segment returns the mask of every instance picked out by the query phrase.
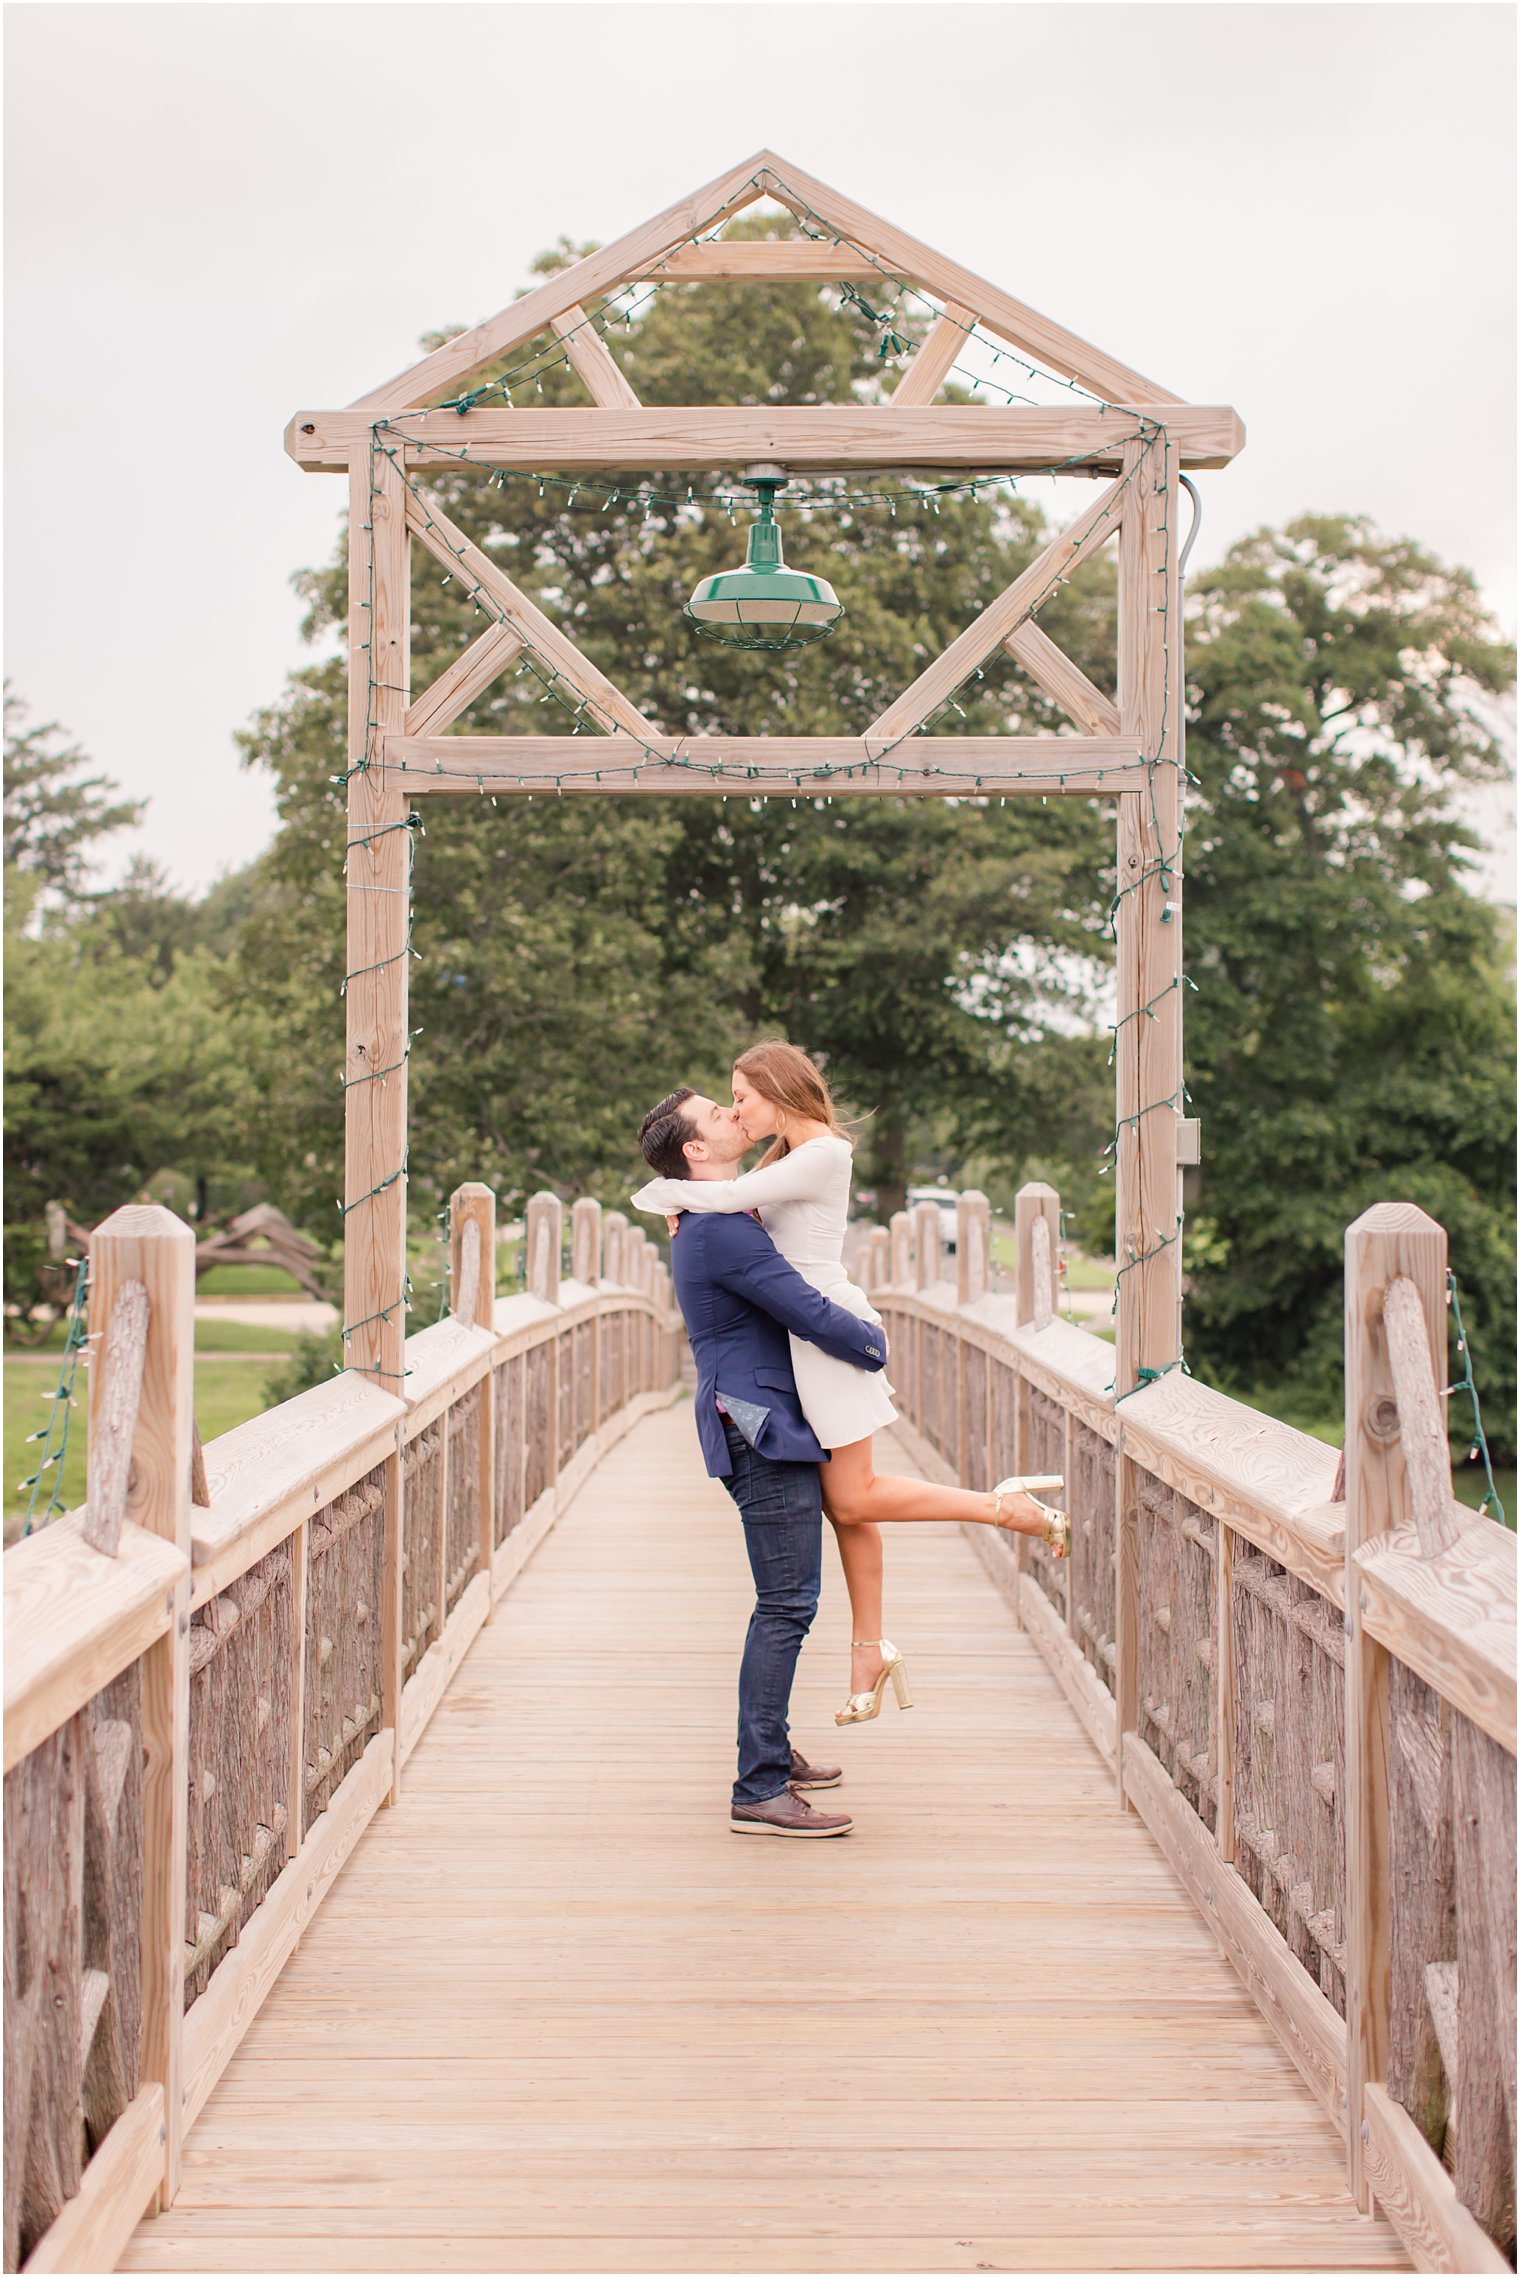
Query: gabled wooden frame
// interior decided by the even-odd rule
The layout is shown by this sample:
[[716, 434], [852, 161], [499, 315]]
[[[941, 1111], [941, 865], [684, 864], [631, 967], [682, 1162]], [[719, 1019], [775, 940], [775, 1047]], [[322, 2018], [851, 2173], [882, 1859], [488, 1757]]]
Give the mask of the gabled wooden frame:
[[[1113, 796], [1118, 826], [1117, 1214], [1120, 1266], [1115, 1385], [1121, 1393], [1174, 1364], [1180, 1350], [1182, 1105], [1181, 614], [1175, 543], [1181, 473], [1229, 464], [1245, 438], [1232, 409], [1194, 406], [769, 151], [764, 150], [339, 410], [298, 412], [286, 430], [287, 451], [306, 470], [346, 470], [350, 489], [350, 667], [345, 1220], [345, 1323], [348, 1364], [388, 1382], [399, 1378], [404, 1328], [410, 802], [422, 795], [522, 794], [550, 780], [560, 792]], [[1113, 478], [1076, 521], [858, 737], [666, 738], [431, 500], [414, 476], [442, 462], [587, 473], [625, 468], [715, 472], [765, 460], [800, 471], [969, 469], [989, 476], [1059, 468]], [[896, 276], [933, 297], [941, 312], [894, 396], [883, 406], [643, 408], [586, 313], [595, 301], [639, 280], [846, 280]], [[1118, 701], [1098, 690], [1033, 621], [1038, 601], [1112, 536], [1120, 549]], [[1074, 721], [1076, 736], [926, 739], [921, 728], [977, 665], [1004, 648]], [[414, 539], [452, 565], [491, 621], [415, 702], [409, 690], [409, 553]], [[580, 705], [596, 736], [488, 738], [445, 733], [486, 686], [524, 652]], [[441, 408], [440, 400], [546, 330], [552, 331], [593, 399], [585, 410]], [[1056, 407], [938, 406], [934, 401], [972, 324], [1087, 395]], [[794, 214], [803, 234], [786, 242], [723, 243], [707, 233], [767, 195]]]

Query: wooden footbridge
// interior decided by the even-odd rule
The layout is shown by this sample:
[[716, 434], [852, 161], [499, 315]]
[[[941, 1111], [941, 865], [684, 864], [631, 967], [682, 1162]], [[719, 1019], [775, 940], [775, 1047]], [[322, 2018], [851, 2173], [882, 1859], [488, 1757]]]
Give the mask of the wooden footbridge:
[[985, 1204], [965, 1197], [951, 1281], [932, 1207], [873, 1236], [865, 1252], [908, 1421], [883, 1459], [976, 1484], [1014, 1467], [1063, 1470], [1076, 1534], [1069, 1568], [1008, 1537], [900, 1527], [890, 1541], [891, 1623], [915, 1658], [916, 1713], [835, 1735], [845, 1625], [837, 1580], [804, 1659], [794, 1728], [807, 1747], [843, 1756], [856, 1833], [825, 1847], [734, 1843], [725, 1831], [734, 1682], [748, 1578], [727, 1497], [700, 1472], [665, 1271], [644, 1236], [580, 1202], [563, 1276], [559, 1202], [529, 1207], [530, 1292], [495, 1299], [490, 1194], [455, 1196], [451, 1317], [409, 1338], [401, 1393], [342, 1376], [206, 1447], [204, 1502], [191, 1501], [193, 1233], [156, 1208], [120, 1211], [93, 1238], [96, 1349], [90, 1505], [6, 1554], [6, 2249], [9, 2268], [472, 2270], [1505, 2269], [1514, 2227], [1514, 1542], [1426, 1467], [1444, 1343], [1444, 1235], [1411, 1207], [1374, 1209], [1349, 1232], [1348, 1460], [1175, 1374], [1114, 1405], [1111, 1345], [1051, 1314], [1054, 1195], [1025, 1189], [1016, 1298], [987, 1293]]
[[[1183, 1080], [1182, 486], [1242, 448], [1237, 414], [1180, 397], [767, 150], [532, 290], [343, 410], [298, 412], [286, 437], [296, 463], [349, 478], [344, 1374], [198, 1452], [192, 1414], [195, 1235], [161, 1209], [123, 1209], [93, 1235], [89, 1504], [5, 1554], [5, 2256], [7, 2269], [927, 2270], [1511, 2267], [1515, 2226], [1515, 1538], [1453, 1504], [1446, 1447], [1445, 1233], [1411, 1206], [1374, 1207], [1347, 1232], [1346, 1460], [1181, 1372], [1181, 1164], [1199, 1160]], [[1056, 1195], [1024, 1190], [1015, 1298], [989, 1292], [986, 1203], [964, 1196], [952, 1279], [932, 1208], [871, 1236], [864, 1266], [890, 1328], [909, 1459], [982, 1488], [1009, 1471], [1060, 1471], [1074, 1526], [1069, 1565], [1026, 1543], [894, 1530], [891, 1624], [915, 1659], [920, 1709], [842, 1736], [857, 1831], [820, 1847], [730, 1841], [724, 1808], [745, 1575], [733, 1516], [696, 1466], [667, 1277], [644, 1234], [577, 1201], [565, 1271], [559, 1199], [529, 1203], [526, 1294], [496, 1297], [493, 1195], [473, 1185], [454, 1196], [450, 1317], [406, 1336], [408, 991], [415, 801], [534, 795], [1083, 797], [1115, 811], [1116, 1343], [1052, 1317]], [[873, 720], [834, 736], [665, 735], [424, 487], [465, 468], [612, 506], [658, 469], [723, 511], [734, 471], [865, 481], [891, 476], [904, 503], [1038, 470], [1085, 484], [1083, 511]], [[897, 385], [817, 403], [643, 407], [603, 335], [633, 289], [701, 290], [705, 280], [914, 294], [931, 321]], [[1102, 690], [1034, 622], [1041, 604], [1111, 538], [1118, 544], [1116, 685]], [[957, 694], [1009, 657], [1069, 722], [1060, 734], [956, 735]], [[429, 554], [485, 622], [414, 697], [410, 591]], [[456, 732], [503, 671], [529, 671], [584, 737]], [[837, 1604], [803, 1665], [798, 1735], [821, 1749], [844, 1674]], [[964, 355], [1011, 356], [1041, 400], [935, 402]], [[515, 407], [512, 363], [553, 351], [586, 387], [583, 408]], [[781, 233], [735, 244], [725, 221], [765, 199]]]

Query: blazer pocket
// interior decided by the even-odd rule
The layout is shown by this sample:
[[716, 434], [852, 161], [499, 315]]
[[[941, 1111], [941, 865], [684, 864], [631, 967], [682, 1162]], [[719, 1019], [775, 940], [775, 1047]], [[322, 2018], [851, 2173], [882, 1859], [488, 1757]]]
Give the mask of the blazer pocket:
[[755, 1367], [752, 1372], [755, 1382], [768, 1388], [795, 1393], [795, 1378], [791, 1372], [777, 1367]]

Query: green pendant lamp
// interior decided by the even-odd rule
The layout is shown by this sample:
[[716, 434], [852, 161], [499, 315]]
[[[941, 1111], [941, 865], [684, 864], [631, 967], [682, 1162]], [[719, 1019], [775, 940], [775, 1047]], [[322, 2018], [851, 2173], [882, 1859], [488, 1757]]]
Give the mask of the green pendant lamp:
[[701, 636], [748, 650], [786, 650], [825, 639], [845, 613], [830, 583], [786, 566], [773, 506], [775, 494], [786, 485], [786, 475], [779, 466], [757, 466], [746, 469], [741, 479], [757, 493], [758, 517], [750, 529], [745, 565], [701, 580], [684, 612]]

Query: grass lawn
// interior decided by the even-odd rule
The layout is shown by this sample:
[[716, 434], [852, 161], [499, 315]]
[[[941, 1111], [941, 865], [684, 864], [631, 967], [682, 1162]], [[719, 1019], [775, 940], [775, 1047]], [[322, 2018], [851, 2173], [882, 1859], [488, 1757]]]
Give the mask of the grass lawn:
[[260, 1263], [251, 1265], [214, 1265], [197, 1278], [197, 1297], [232, 1298], [271, 1296], [301, 1300], [308, 1294], [294, 1277], [277, 1265]]
[[[297, 1338], [292, 1332], [259, 1324], [220, 1320], [196, 1320], [195, 1325], [195, 1345], [198, 1353], [285, 1353], [293, 1348]], [[29, 1358], [39, 1365], [51, 1355], [54, 1363], [62, 1350], [65, 1336], [65, 1324], [61, 1321], [53, 1325], [45, 1342], [35, 1345], [7, 1344], [5, 1354], [6, 1360], [23, 1362]]]
[[[1074, 1290], [1094, 1290], [1111, 1291], [1115, 1280], [1115, 1266], [1104, 1260], [1091, 1258], [1067, 1245], [1066, 1249], [1067, 1269], [1067, 1285]], [[1011, 1276], [1015, 1273], [1017, 1259], [1016, 1236], [1013, 1226], [1003, 1221], [994, 1221], [991, 1228], [991, 1254], [994, 1267]]]
[[[7, 1358], [4, 1370], [5, 1539], [8, 1544], [19, 1533], [29, 1494], [17, 1485], [35, 1469], [44, 1449], [40, 1443], [27, 1445], [28, 1433], [47, 1427], [56, 1376], [52, 1368]], [[195, 1372], [196, 1414], [203, 1442], [207, 1442], [263, 1411], [268, 1404], [265, 1387], [272, 1367], [254, 1359], [198, 1360]], [[77, 1406], [70, 1419], [69, 1442], [62, 1486], [64, 1508], [77, 1508], [84, 1495], [88, 1392], [83, 1368], [76, 1379]], [[39, 1496], [39, 1509], [48, 1497], [45, 1492]]]

